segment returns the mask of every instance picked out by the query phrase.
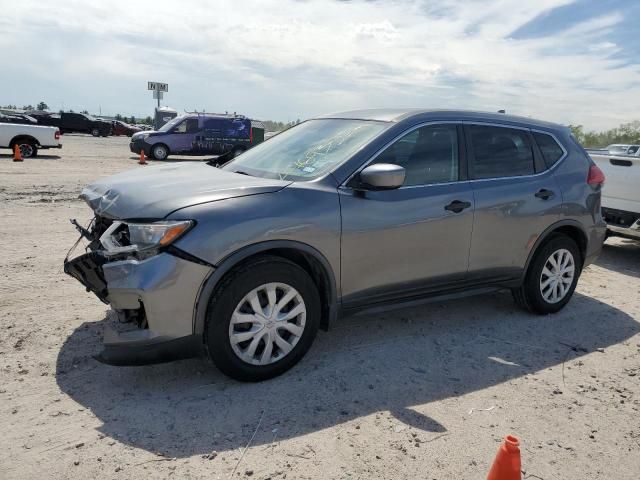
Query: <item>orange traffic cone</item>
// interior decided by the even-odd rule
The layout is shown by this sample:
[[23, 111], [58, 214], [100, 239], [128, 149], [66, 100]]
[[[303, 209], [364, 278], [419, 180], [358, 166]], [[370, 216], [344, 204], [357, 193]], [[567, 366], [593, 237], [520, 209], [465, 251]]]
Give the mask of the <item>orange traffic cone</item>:
[[515, 436], [507, 435], [497, 453], [492, 466], [486, 480], [521, 480], [521, 462], [519, 444], [519, 440]]
[[21, 153], [20, 146], [17, 144], [15, 144], [14, 147], [14, 154], [13, 161], [16, 162], [22, 162], [23, 160]]
[[140, 155], [139, 162], [137, 162], [141, 165], [146, 165], [147, 163], [145, 159], [145, 156], [144, 151], [142, 148], [140, 151]]

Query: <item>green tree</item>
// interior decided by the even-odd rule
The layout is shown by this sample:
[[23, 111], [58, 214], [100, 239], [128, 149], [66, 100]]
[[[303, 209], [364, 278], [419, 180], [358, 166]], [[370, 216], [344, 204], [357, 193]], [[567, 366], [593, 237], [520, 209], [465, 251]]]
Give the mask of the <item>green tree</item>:
[[152, 125], [153, 121], [151, 116], [147, 116], [144, 121], [144, 123], [148, 125]]
[[136, 123], [136, 120], [134, 116], [132, 114], [131, 118], [131, 122], [129, 123], [134, 124]]
[[49, 107], [44, 101], [40, 101], [37, 106], [37, 110], [48, 110], [49, 108]]
[[115, 117], [116, 120], [121, 121], [122, 121], [122, 116], [120, 114], [116, 114]]

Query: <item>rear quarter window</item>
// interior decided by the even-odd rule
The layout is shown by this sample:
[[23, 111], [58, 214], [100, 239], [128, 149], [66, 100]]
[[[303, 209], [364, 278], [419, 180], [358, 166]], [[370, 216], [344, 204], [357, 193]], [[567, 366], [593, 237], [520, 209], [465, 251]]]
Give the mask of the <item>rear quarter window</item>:
[[551, 167], [561, 159], [564, 154], [564, 151], [554, 138], [550, 135], [538, 132], [531, 132], [541, 152], [547, 168]]

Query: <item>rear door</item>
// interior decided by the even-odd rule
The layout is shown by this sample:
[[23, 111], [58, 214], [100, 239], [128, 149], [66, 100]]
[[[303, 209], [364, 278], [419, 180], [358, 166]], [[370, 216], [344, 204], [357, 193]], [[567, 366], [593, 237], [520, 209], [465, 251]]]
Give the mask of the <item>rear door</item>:
[[534, 244], [541, 233], [561, 216], [562, 196], [553, 174], [548, 168], [528, 129], [509, 126], [465, 123], [465, 133], [469, 158], [469, 173], [475, 201], [475, 211], [469, 261], [469, 278], [503, 280], [519, 277]]

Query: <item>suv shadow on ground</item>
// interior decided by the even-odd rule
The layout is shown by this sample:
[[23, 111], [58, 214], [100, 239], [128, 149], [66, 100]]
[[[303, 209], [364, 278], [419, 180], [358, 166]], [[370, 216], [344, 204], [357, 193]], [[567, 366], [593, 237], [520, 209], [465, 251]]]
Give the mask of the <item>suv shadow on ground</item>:
[[[308, 356], [295, 368], [282, 376], [262, 383], [244, 384], [228, 379], [204, 359], [143, 367], [112, 367], [98, 363], [91, 356], [99, 351], [103, 321], [83, 323], [64, 343], [57, 361], [57, 382], [62, 391], [91, 411], [103, 424], [98, 431], [128, 445], [172, 457], [183, 457], [244, 447], [263, 417], [252, 445], [267, 445], [274, 441], [301, 436], [381, 411], [388, 411], [400, 421], [437, 436], [447, 431], [447, 426], [424, 414], [428, 403], [454, 397], [515, 379], [624, 341], [640, 331], [638, 322], [625, 313], [609, 305], [579, 294], [558, 314], [544, 317], [527, 314], [515, 308], [507, 291], [495, 294], [437, 303], [385, 314], [356, 316], [343, 320], [327, 333], [320, 333]], [[562, 377], [558, 369], [557, 385], [548, 385], [550, 394], [555, 387], [562, 386]], [[578, 352], [572, 351], [567, 345], [578, 346]], [[573, 368], [565, 372], [569, 382]]]
[[629, 239], [615, 237], [607, 240], [603, 246], [603, 249], [596, 263], [600, 267], [620, 273], [624, 275], [640, 278], [640, 242]]

